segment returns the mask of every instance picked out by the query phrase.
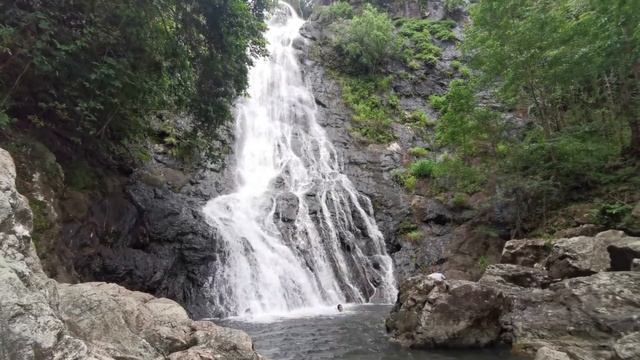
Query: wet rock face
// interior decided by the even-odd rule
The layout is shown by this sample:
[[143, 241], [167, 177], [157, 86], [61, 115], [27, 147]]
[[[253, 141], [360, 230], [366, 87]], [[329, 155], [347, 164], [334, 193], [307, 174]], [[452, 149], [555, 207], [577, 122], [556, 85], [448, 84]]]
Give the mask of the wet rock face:
[[[409, 210], [406, 205], [409, 201], [399, 185], [394, 182], [391, 177], [391, 171], [401, 165], [401, 155], [398, 149], [381, 145], [363, 143], [353, 138], [349, 130], [351, 121], [351, 112], [342, 101], [340, 86], [326, 71], [322, 65], [309, 59], [308, 55], [302, 55], [308, 59], [302, 61], [306, 79], [315, 97], [318, 107], [317, 120], [322, 125], [337, 151], [344, 166], [344, 172], [354, 184], [358, 190], [372, 200], [375, 211], [376, 221], [388, 244], [387, 248], [392, 252], [397, 248], [396, 232], [402, 220], [409, 215]], [[322, 35], [316, 33], [322, 31], [311, 22], [305, 25], [304, 35], [311, 38]], [[305, 49], [312, 45], [307, 43]]]
[[431, 279], [424, 277], [419, 278], [406, 280], [414, 286], [402, 286], [399, 296], [399, 300], [386, 322], [387, 331], [391, 333], [391, 340], [407, 347], [416, 348], [449, 347], [480, 347], [492, 344], [498, 341], [501, 330], [499, 319], [501, 314], [508, 310], [509, 303], [501, 292], [481, 284], [459, 280], [447, 281], [448, 290], [445, 286], [439, 286]]
[[[420, 215], [414, 216], [409, 205], [413, 201], [403, 188], [393, 180], [392, 172], [404, 166], [411, 159], [406, 155], [407, 150], [415, 146], [431, 148], [434, 140], [398, 121], [391, 126], [396, 140], [388, 144], [373, 144], [352, 134], [352, 111], [343, 103], [341, 86], [326, 68], [324, 61], [335, 56], [326, 41], [330, 35], [329, 27], [321, 23], [312, 15], [301, 31], [303, 39], [296, 44], [303, 67], [305, 78], [314, 95], [318, 110], [317, 118], [336, 148], [344, 166], [344, 172], [352, 181], [357, 189], [372, 200], [378, 225], [386, 239], [387, 249], [396, 263], [396, 274], [399, 280], [405, 279], [425, 267], [433, 265], [444, 258], [446, 245], [451, 240], [452, 216], [443, 204], [431, 199], [426, 199], [416, 206], [425, 208]], [[444, 49], [441, 63], [417, 71], [409, 70], [414, 77], [410, 79], [396, 78], [391, 85], [398, 96], [401, 110], [408, 113], [417, 110], [433, 115], [433, 111], [427, 101], [429, 95], [442, 93], [451, 78], [449, 62], [460, 56], [454, 42], [440, 44]], [[429, 1], [427, 5], [414, 1], [389, 3], [386, 10], [398, 16], [421, 17], [427, 16], [435, 20], [442, 19], [446, 15], [441, 1]], [[401, 224], [406, 221], [416, 222], [422, 235], [419, 241], [406, 241], [399, 233]], [[385, 71], [398, 73], [408, 70], [399, 64], [390, 64]]]
[[[42, 191], [44, 202], [55, 216], [47, 223], [53, 226], [43, 234], [41, 244], [46, 257], [44, 261], [47, 274], [63, 282], [96, 281], [116, 282], [129, 288], [173, 299], [186, 306], [190, 314], [197, 317], [211, 316], [208, 310], [212, 301], [207, 280], [221, 253], [217, 247], [217, 233], [207, 222], [200, 210], [209, 199], [226, 191], [233, 183], [227, 166], [230, 162], [226, 154], [193, 168], [174, 158], [167, 149], [157, 144], [153, 149], [152, 158], [145, 165], [129, 174], [109, 169], [103, 163], [87, 167], [87, 171], [95, 172], [95, 185], [78, 188], [73, 185], [73, 171], [60, 175], [67, 178], [67, 186], [55, 183]], [[56, 173], [46, 169], [61, 169], [54, 155], [49, 151], [51, 159], [47, 162], [36, 162], [31, 168], [35, 174]], [[28, 181], [23, 180], [30, 198], [41, 196], [31, 189], [41, 188], [30, 172], [20, 171], [29, 177]], [[29, 169], [30, 156], [19, 156], [19, 169]], [[221, 137], [233, 138], [231, 128], [223, 127]], [[216, 146], [222, 150], [226, 145], [221, 143]]]
[[171, 300], [158, 298], [145, 293], [130, 291], [118, 285], [102, 283], [62, 284], [48, 278], [44, 273], [31, 241], [32, 215], [25, 198], [16, 191], [15, 184], [16, 174], [12, 159], [6, 151], [0, 149], [0, 295], [0, 359], [67, 359], [71, 360], [96, 359], [187, 359], [206, 358], [258, 360], [262, 358], [253, 351], [250, 338], [243, 332], [219, 327], [210, 322], [191, 321], [183, 307]]

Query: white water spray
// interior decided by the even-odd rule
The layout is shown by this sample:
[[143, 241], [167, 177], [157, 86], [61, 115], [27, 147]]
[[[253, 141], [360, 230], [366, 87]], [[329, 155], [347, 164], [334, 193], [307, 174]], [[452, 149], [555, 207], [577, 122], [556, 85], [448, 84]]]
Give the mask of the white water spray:
[[289, 5], [281, 3], [268, 25], [266, 36], [270, 58], [258, 59], [250, 71], [248, 95], [236, 103], [236, 192], [211, 199], [203, 209], [210, 222], [220, 233], [222, 254], [210, 281], [219, 315], [253, 317], [269, 314], [284, 314], [311, 308], [316, 310], [339, 303], [394, 302], [396, 293], [392, 259], [387, 255], [383, 237], [376, 225], [370, 200], [358, 193], [348, 178], [342, 173], [336, 152], [323, 130], [316, 121], [316, 105], [312, 94], [304, 83], [293, 45], [304, 22]]

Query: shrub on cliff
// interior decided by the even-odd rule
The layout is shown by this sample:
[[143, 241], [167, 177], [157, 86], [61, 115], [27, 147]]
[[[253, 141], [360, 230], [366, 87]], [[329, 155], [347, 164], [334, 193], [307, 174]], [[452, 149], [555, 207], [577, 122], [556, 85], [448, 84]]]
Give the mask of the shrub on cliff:
[[367, 4], [363, 8], [361, 13], [350, 20], [336, 25], [334, 30], [335, 36], [333, 40], [333, 45], [336, 50], [343, 58], [344, 65], [348, 72], [359, 73], [376, 73], [384, 62], [395, 57], [398, 51], [398, 45], [393, 23], [388, 14], [382, 12]]

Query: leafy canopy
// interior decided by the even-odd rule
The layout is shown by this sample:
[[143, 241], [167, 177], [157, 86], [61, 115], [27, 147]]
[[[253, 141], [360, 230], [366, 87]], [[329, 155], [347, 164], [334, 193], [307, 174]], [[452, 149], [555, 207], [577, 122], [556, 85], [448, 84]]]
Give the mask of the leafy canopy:
[[227, 119], [232, 99], [244, 90], [247, 82], [247, 68], [253, 56], [263, 53], [264, 48], [262, 15], [266, 6], [264, 1], [226, 0], [117, 0], [62, 1], [46, 0], [19, 0], [0, 3], [0, 126], [7, 123], [7, 118], [13, 118], [28, 126], [54, 129], [56, 133], [80, 143], [113, 144], [133, 143], [142, 139], [149, 127], [149, 115], [164, 110], [193, 114], [196, 121], [195, 133], [211, 129]]

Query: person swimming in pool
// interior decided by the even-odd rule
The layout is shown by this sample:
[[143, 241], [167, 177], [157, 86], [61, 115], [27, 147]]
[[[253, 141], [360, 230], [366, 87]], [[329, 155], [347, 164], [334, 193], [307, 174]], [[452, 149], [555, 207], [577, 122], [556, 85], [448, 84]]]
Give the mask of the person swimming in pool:
[[343, 312], [343, 308], [342, 304], [338, 304], [337, 306], [337, 310], [340, 312]]

